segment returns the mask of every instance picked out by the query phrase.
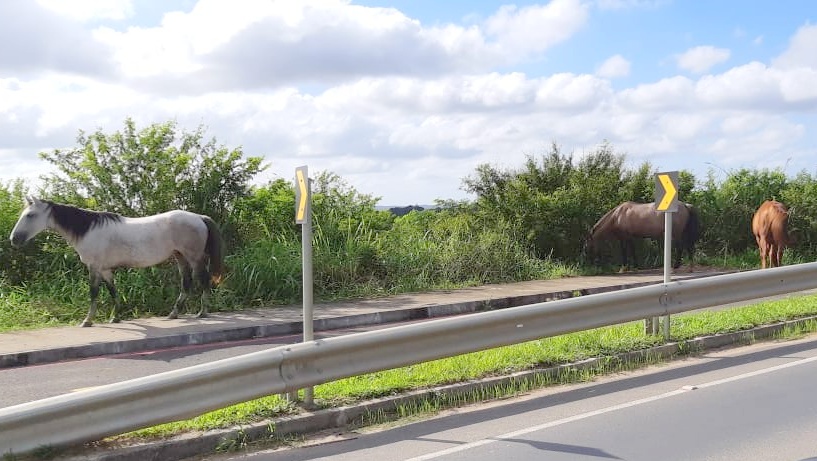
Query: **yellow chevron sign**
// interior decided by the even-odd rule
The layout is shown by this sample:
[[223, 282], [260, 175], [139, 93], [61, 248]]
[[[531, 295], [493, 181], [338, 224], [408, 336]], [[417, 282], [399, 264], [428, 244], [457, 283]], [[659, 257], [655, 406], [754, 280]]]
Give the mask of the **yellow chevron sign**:
[[657, 173], [656, 176], [655, 203], [657, 211], [668, 212], [676, 212], [678, 205], [678, 171], [671, 172]]
[[295, 220], [296, 224], [303, 224], [308, 216], [308, 210], [310, 194], [308, 180], [307, 166], [304, 166], [296, 168], [296, 215]]

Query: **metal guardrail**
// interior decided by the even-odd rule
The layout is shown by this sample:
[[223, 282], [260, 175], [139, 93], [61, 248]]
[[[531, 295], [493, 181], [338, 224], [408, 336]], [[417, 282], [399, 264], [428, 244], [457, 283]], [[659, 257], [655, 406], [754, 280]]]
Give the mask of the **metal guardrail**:
[[724, 304], [817, 288], [817, 263], [803, 264], [681, 281], [467, 315], [273, 348], [263, 351], [0, 409], [0, 454], [25, 452], [39, 447], [78, 444], [163, 423], [187, 418], [230, 405], [269, 395], [293, 391], [343, 378], [567, 333]]

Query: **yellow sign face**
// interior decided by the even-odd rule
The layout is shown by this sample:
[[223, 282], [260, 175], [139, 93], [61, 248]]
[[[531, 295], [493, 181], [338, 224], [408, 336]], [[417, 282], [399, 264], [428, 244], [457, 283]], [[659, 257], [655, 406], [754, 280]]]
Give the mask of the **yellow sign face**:
[[296, 217], [295, 222], [301, 225], [305, 221], [307, 213], [307, 203], [309, 198], [308, 179], [306, 167], [300, 167], [296, 169], [296, 179], [297, 183], [296, 196]]
[[676, 211], [678, 204], [678, 173], [676, 172], [656, 173], [656, 185], [655, 202], [657, 211], [672, 212]]

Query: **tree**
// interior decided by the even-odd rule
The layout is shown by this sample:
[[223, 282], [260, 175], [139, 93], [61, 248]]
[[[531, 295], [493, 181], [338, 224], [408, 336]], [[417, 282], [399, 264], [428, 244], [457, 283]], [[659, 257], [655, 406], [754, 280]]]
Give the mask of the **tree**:
[[127, 118], [122, 131], [107, 134], [99, 130], [89, 135], [80, 130], [77, 140], [78, 147], [43, 152], [39, 155], [57, 168], [57, 172], [43, 178], [45, 193], [56, 199], [88, 207], [116, 212], [131, 216], [144, 216], [178, 208], [209, 215], [223, 226], [228, 237], [233, 238], [231, 214], [238, 200], [249, 195], [249, 181], [266, 168], [261, 157], [245, 157], [241, 148], [230, 149], [217, 143], [215, 139], [205, 140], [204, 128], [200, 126], [193, 132], [179, 131], [175, 122], [156, 123], [138, 131], [132, 119]]

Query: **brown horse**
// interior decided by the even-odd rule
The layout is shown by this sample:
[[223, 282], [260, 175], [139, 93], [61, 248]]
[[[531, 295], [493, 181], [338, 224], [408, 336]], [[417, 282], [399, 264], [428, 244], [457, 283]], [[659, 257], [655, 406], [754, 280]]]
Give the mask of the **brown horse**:
[[781, 264], [783, 252], [786, 247], [794, 243], [788, 232], [788, 224], [789, 212], [786, 206], [779, 202], [772, 200], [767, 200], [761, 204], [753, 216], [752, 225], [752, 231], [756, 239], [759, 248], [761, 261], [761, 268], [767, 268], [767, 258], [770, 267], [779, 267]]
[[[632, 260], [635, 261], [635, 238], [642, 238], [662, 239], [664, 235], [664, 219], [663, 212], [656, 211], [654, 203], [638, 203], [629, 201], [621, 204], [601, 217], [591, 230], [590, 234], [585, 243], [587, 251], [592, 253], [600, 240], [617, 240], [621, 242], [622, 270], [627, 267], [628, 254], [632, 254]], [[672, 239], [676, 254], [673, 267], [678, 268], [681, 264], [682, 252], [687, 251], [690, 261], [690, 271], [693, 263], [694, 246], [700, 236], [700, 224], [697, 212], [691, 204], [681, 203], [672, 217]]]

